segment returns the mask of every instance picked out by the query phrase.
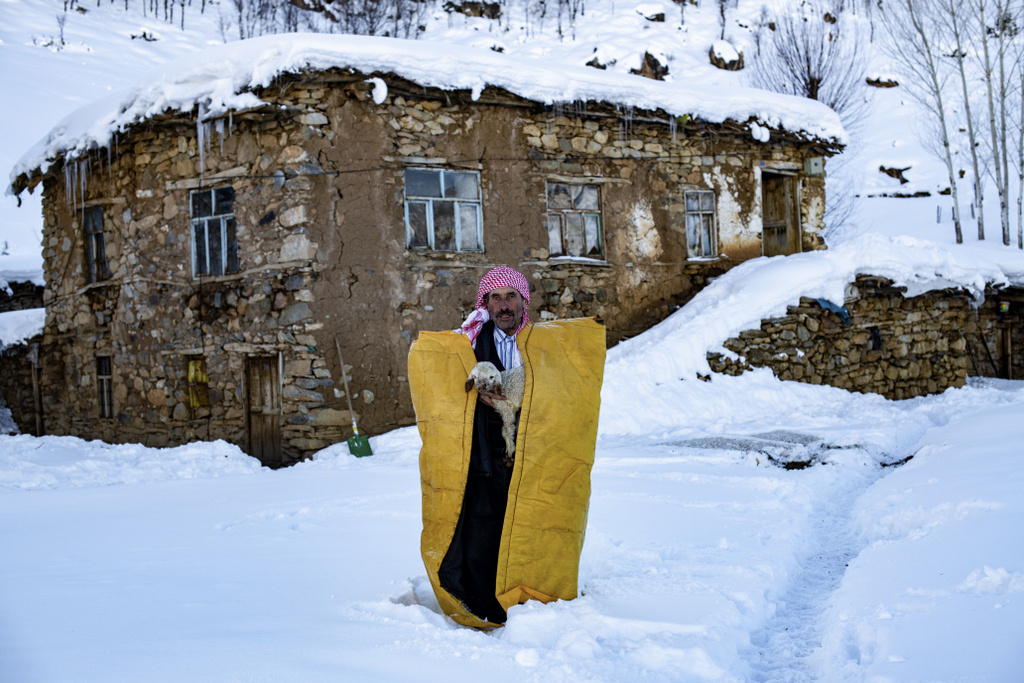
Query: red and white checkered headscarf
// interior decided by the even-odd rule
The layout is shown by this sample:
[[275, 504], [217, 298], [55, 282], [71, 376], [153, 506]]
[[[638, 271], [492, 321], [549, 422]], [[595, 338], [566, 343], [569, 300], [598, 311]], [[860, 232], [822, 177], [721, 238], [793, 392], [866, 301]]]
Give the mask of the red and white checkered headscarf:
[[460, 328], [460, 332], [469, 336], [471, 343], [475, 345], [475, 341], [482, 327], [490, 318], [486, 305], [486, 297], [491, 291], [503, 287], [508, 287], [513, 289], [521, 295], [524, 301], [524, 308], [521, 323], [512, 336], [518, 333], [529, 321], [528, 314], [526, 310], [530, 302], [529, 283], [523, 275], [514, 269], [504, 266], [500, 266], [488, 272], [481, 280], [479, 284], [476, 308], [467, 318]]

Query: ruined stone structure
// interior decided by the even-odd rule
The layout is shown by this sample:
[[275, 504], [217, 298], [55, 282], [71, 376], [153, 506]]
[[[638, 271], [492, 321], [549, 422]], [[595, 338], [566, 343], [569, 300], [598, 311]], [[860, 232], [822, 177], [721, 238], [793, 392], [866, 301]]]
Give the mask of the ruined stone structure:
[[44, 287], [29, 280], [14, 281], [6, 282], [0, 278], [0, 313], [7, 311], [24, 310], [43, 307], [43, 297]]
[[408, 347], [420, 330], [454, 329], [472, 307], [479, 277], [496, 264], [521, 269], [534, 289], [530, 314], [535, 320], [595, 315], [606, 320], [610, 344], [642, 331], [686, 301], [711, 278], [750, 257], [819, 248], [825, 199], [822, 158], [836, 150], [827, 143], [772, 129], [770, 142], [754, 141], [745, 121], [718, 124], [587, 101], [571, 108], [547, 106], [492, 87], [478, 93], [424, 87], [395, 76], [335, 68], [281, 76], [254, 94], [266, 104], [213, 119], [198, 111], [157, 114], [119, 134], [115, 145], [19, 177], [15, 191], [43, 184], [46, 327], [39, 351], [44, 432], [160, 446], [216, 437], [238, 444], [270, 466], [291, 463], [352, 434], [338, 351], [342, 352], [361, 431], [372, 433], [414, 422], [405, 376]]
[[902, 399], [938, 392], [965, 384], [968, 366], [967, 344], [964, 334], [966, 322], [974, 314], [966, 294], [948, 290], [928, 292], [914, 297], [905, 297], [905, 289], [893, 287], [891, 281], [861, 275], [848, 290], [846, 301], [834, 304], [806, 298], [788, 309], [786, 317], [763, 320], [760, 329], [741, 332], [739, 337], [727, 340], [723, 345], [738, 356], [733, 358], [720, 354], [709, 354], [708, 359], [714, 372], [737, 375], [752, 367], [769, 367], [780, 379], [830, 385], [853, 391], [879, 393], [891, 399]]
[[[0, 408], [8, 408], [21, 433], [38, 434], [40, 427], [35, 418], [40, 414], [39, 408], [38, 340], [22, 344], [5, 344], [4, 340], [0, 338]], [[30, 279], [8, 281], [0, 276], [0, 314], [11, 311], [21, 311], [43, 307], [43, 286], [36, 284]]]
[[968, 318], [965, 332], [969, 362], [968, 371], [970, 375], [1011, 379], [1024, 379], [1024, 287], [1010, 287], [997, 289], [990, 288], [982, 305]]
[[38, 342], [0, 347], [0, 406], [9, 409], [12, 417], [20, 432], [24, 434], [41, 435], [41, 423], [36, 420], [41, 419], [38, 363]]

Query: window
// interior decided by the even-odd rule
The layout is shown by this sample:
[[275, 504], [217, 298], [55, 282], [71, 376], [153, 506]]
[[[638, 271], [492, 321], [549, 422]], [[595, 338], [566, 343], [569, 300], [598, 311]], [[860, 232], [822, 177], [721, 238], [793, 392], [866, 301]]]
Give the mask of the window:
[[708, 257], [717, 255], [715, 223], [715, 199], [713, 191], [686, 191], [684, 195], [688, 256], [693, 257]]
[[108, 356], [97, 356], [97, 363], [98, 388], [99, 410], [99, 417], [105, 419], [110, 419], [114, 418], [113, 407], [112, 376], [112, 369], [111, 358]]
[[548, 182], [547, 187], [547, 226], [550, 256], [585, 256], [599, 259], [604, 257], [601, 230], [599, 188], [595, 185], [576, 185]]
[[198, 408], [209, 406], [209, 378], [207, 374], [205, 360], [201, 358], [190, 358], [188, 361], [188, 382], [189, 404], [193, 411]]
[[191, 215], [193, 258], [193, 276], [221, 275], [238, 271], [238, 250], [235, 219], [233, 214], [234, 188], [229, 186], [215, 189], [193, 191], [191, 195]]
[[408, 247], [446, 251], [482, 251], [482, 220], [479, 183], [479, 173], [438, 169], [405, 169], [405, 213]]
[[83, 228], [85, 240], [85, 247], [87, 278], [88, 284], [109, 279], [111, 277], [107, 261], [103, 228], [103, 212], [101, 206], [95, 206], [84, 209]]

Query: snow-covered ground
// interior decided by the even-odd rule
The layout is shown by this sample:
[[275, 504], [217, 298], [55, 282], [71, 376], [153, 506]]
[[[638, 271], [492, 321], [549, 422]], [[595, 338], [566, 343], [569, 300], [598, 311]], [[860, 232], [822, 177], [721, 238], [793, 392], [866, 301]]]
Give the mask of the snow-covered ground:
[[[420, 496], [415, 429], [373, 437], [374, 457], [355, 459], [340, 444], [293, 468], [271, 472], [223, 441], [160, 450], [58, 437], [0, 437], [0, 681], [319, 681], [494, 680], [579, 681], [1019, 681], [1024, 674], [1024, 422], [1024, 381], [978, 380], [936, 396], [900, 401], [778, 380], [765, 370], [699, 383], [706, 349], [804, 294], [838, 300], [845, 281], [858, 271], [890, 276], [914, 288], [955, 284], [975, 292], [987, 282], [1024, 282], [1024, 255], [1000, 244], [993, 200], [986, 201], [989, 239], [979, 242], [972, 224], [965, 226], [965, 245], [955, 246], [942, 169], [915, 137], [916, 106], [898, 89], [878, 91], [850, 166], [856, 213], [847, 225], [829, 230], [829, 252], [751, 261], [725, 275], [663, 324], [609, 351], [579, 599], [514, 607], [504, 628], [487, 634], [459, 627], [439, 615], [419, 557]], [[64, 50], [53, 49], [63, 0], [0, 0], [0, 167], [10, 169], [64, 117], [176, 57], [222, 41], [219, 19], [230, 3], [208, 1], [205, 15], [189, 9], [187, 33], [117, 2], [67, 13]], [[426, 38], [453, 46], [501, 47], [506, 54], [580, 66], [595, 56], [613, 71], [628, 72], [648, 49], [680, 76], [742, 86], [744, 77], [709, 67], [706, 50], [719, 37], [715, 2], [686, 7], [686, 27], [680, 29], [675, 2], [589, 2], [574, 39], [559, 39], [554, 19], [527, 21], [518, 9], [502, 24], [441, 13], [428, 18]], [[40, 278], [38, 193], [0, 201], [0, 279]], [[0, 315], [0, 346], [19, 341], [42, 324], [39, 312]], [[751, 55], [749, 24], [762, 3], [739, 1], [726, 36]], [[908, 186], [877, 172], [878, 165], [911, 167]], [[896, 189], [934, 193], [923, 199], [870, 198]], [[643, 18], [665, 11], [664, 24]]]
[[[582, 596], [571, 602], [513, 607], [506, 628], [486, 634], [457, 626], [440, 615], [418, 554], [420, 506], [417, 432], [411, 427], [371, 439], [375, 455], [357, 460], [340, 444], [293, 468], [270, 472], [223, 441], [162, 450], [57, 437], [0, 436], [0, 648], [5, 680], [18, 681], [328, 681], [487, 680], [510, 681], [838, 681], [1017, 681], [1024, 671], [1024, 455], [1024, 383], [985, 379], [937, 396], [898, 402], [829, 388], [781, 382], [760, 370], [739, 378], [717, 377], [710, 383], [688, 382], [667, 401], [653, 404], [638, 395], [619, 399], [644, 408], [629, 427], [601, 427], [580, 581]], [[785, 469], [777, 463], [810, 461], [805, 469]]]

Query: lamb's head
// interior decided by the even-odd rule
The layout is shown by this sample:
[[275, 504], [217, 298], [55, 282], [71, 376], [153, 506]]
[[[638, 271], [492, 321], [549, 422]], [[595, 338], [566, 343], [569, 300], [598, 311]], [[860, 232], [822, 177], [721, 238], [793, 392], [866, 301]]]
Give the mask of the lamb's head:
[[476, 364], [470, 373], [466, 381], [465, 388], [468, 393], [475, 384], [478, 391], [483, 391], [501, 393], [502, 387], [501, 378], [501, 374], [493, 363], [484, 361]]

